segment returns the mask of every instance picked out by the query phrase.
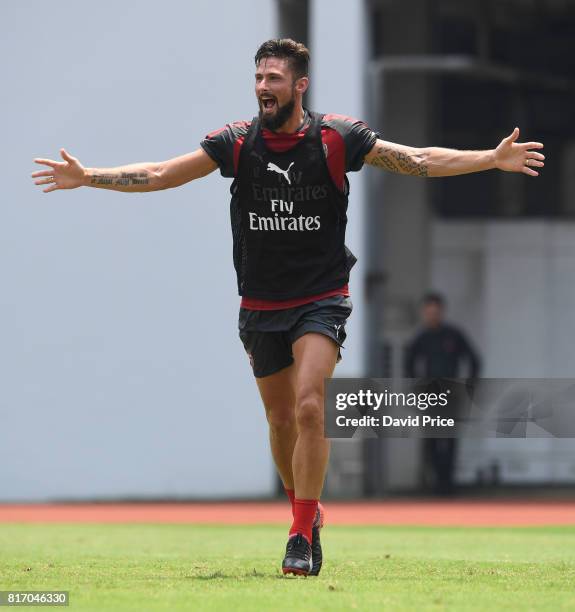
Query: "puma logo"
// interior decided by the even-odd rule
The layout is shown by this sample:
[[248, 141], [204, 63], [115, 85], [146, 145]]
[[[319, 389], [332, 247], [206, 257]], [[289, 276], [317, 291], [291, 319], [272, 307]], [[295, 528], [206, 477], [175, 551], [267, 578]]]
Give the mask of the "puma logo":
[[267, 170], [270, 171], [283, 175], [289, 185], [291, 185], [291, 181], [289, 177], [289, 170], [290, 170], [294, 163], [295, 162], [291, 162], [287, 169], [283, 170], [280, 168], [275, 164], [271, 162], [269, 162], [267, 166]]

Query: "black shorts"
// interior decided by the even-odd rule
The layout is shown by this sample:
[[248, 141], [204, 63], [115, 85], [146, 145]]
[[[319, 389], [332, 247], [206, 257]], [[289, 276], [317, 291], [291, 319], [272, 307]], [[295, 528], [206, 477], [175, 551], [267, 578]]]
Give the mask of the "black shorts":
[[341, 361], [341, 350], [346, 337], [345, 324], [352, 311], [353, 306], [350, 298], [343, 296], [333, 296], [293, 308], [268, 311], [257, 311], [240, 308], [238, 328], [240, 338], [249, 357], [255, 376], [259, 378], [271, 375], [293, 363], [292, 344], [306, 333], [315, 332], [323, 334], [331, 338], [340, 348], [337, 361]]

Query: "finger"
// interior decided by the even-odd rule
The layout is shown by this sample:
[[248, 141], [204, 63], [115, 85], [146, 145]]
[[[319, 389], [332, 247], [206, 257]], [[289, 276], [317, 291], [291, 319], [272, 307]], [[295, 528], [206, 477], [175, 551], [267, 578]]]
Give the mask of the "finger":
[[531, 167], [543, 167], [544, 165], [544, 163], [540, 161], [530, 158], [529, 161], [528, 166]]
[[525, 149], [540, 148], [544, 148], [544, 147], [543, 143], [537, 142], [531, 142], [527, 143], [517, 143]]
[[47, 193], [52, 191], [60, 189], [60, 187], [56, 184], [53, 185], [43, 190], [43, 192]]
[[35, 158], [34, 161], [36, 163], [51, 166], [51, 167], [55, 167], [59, 163], [53, 160], [41, 158]]
[[531, 176], [538, 176], [539, 174], [537, 171], [533, 170], [526, 166], [523, 167], [523, 172]]
[[37, 171], [31, 174], [31, 178], [35, 178], [43, 176], [51, 176], [54, 174], [53, 170], [44, 170], [42, 171]]
[[511, 142], [515, 142], [519, 136], [520, 131], [518, 127], [515, 127], [513, 131], [507, 138], [507, 140]]
[[537, 152], [528, 151], [527, 153], [528, 153], [527, 159], [531, 159], [544, 160], [545, 158], [546, 157], [542, 154]]
[[78, 160], [75, 159], [77, 158], [72, 157], [63, 147], [61, 150], [60, 148], [60, 153], [63, 159], [67, 161], [68, 162], [72, 163]]
[[56, 181], [54, 177], [50, 177], [45, 179], [35, 181], [35, 184], [38, 185], [53, 183], [57, 182]]

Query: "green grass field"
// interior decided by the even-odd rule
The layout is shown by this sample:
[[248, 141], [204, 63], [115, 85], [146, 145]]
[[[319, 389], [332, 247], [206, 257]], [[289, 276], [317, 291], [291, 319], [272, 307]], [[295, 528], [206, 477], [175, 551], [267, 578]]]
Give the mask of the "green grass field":
[[575, 527], [525, 528], [499, 528], [327, 527], [324, 531], [324, 569], [318, 578], [282, 578], [280, 567], [287, 529], [273, 526], [110, 525], [48, 525], [0, 524], [0, 590], [70, 590], [70, 609], [99, 611], [196, 610], [232, 611], [289, 610], [470, 610], [575, 610]]

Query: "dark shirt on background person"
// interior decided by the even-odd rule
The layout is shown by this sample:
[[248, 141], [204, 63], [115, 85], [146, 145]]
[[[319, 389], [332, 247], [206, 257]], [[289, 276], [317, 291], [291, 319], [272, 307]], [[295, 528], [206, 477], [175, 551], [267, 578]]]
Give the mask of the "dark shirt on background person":
[[441, 322], [436, 327], [427, 327], [420, 331], [407, 347], [405, 358], [405, 375], [409, 378], [454, 378], [460, 376], [460, 367], [463, 360], [467, 359], [469, 363], [469, 376], [472, 380], [478, 377], [480, 369], [480, 358], [467, 339], [463, 332], [453, 325]]

